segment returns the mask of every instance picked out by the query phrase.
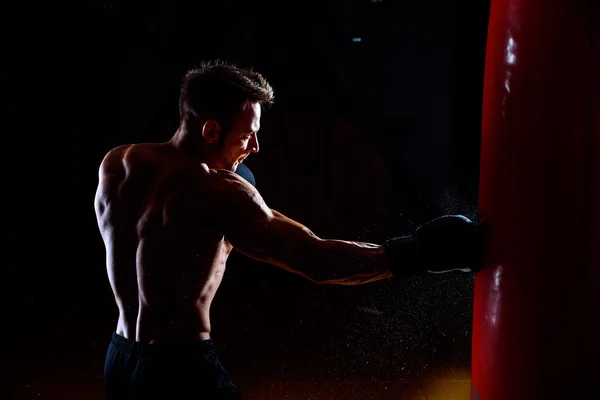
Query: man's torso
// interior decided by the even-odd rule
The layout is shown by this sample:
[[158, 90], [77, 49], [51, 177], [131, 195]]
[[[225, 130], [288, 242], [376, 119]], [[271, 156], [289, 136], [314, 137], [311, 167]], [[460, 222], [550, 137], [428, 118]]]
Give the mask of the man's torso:
[[96, 201], [98, 223], [106, 246], [108, 275], [120, 313], [117, 332], [121, 336], [143, 342], [177, 342], [209, 339], [210, 330], [209, 307], [222, 279], [231, 246], [216, 227], [217, 205], [213, 204], [211, 171], [204, 165], [164, 144], [125, 145], [113, 150], [104, 160]]

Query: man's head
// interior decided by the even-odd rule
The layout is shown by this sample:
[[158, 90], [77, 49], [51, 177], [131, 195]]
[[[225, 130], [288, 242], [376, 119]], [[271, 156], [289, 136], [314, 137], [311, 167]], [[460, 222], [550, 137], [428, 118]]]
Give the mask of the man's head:
[[271, 104], [273, 100], [273, 89], [263, 76], [251, 70], [240, 68], [228, 63], [215, 61], [203, 63], [199, 68], [188, 71], [183, 80], [179, 104], [181, 126], [189, 133], [202, 135], [205, 147], [209, 152], [216, 168], [225, 168], [233, 171], [249, 154], [259, 150], [257, 135], [260, 125], [261, 111], [263, 107]]

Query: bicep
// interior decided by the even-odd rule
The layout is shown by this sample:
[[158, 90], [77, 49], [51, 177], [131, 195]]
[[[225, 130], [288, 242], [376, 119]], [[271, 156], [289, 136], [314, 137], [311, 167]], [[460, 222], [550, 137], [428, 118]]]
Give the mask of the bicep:
[[322, 240], [315, 235], [305, 226], [268, 207], [258, 192], [253, 188], [245, 186], [235, 193], [230, 193], [231, 198], [222, 204], [229, 203], [228, 210], [224, 210], [223, 228], [223, 234], [238, 251], [252, 258], [278, 266], [292, 272], [308, 277], [312, 275], [312, 270], [316, 268], [315, 261], [322, 249]]
[[235, 249], [254, 259], [272, 264], [291, 272], [301, 275], [312, 280], [318, 267], [317, 262], [323, 249], [323, 241], [316, 236], [306, 227], [282, 215], [275, 214], [259, 223], [249, 223], [247, 231], [242, 234], [231, 233], [228, 238]]

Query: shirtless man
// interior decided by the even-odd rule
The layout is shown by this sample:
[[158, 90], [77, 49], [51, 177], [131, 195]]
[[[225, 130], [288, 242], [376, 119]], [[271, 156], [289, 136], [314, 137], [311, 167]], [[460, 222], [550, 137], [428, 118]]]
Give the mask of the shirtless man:
[[209, 309], [224, 274], [227, 257], [233, 248], [252, 258], [278, 266], [317, 283], [356, 285], [390, 277], [426, 271], [475, 270], [479, 267], [477, 226], [464, 217], [448, 216], [429, 222], [410, 237], [390, 239], [383, 245], [319, 238], [306, 227], [269, 208], [254, 186], [234, 172], [248, 155], [259, 152], [258, 135], [262, 108], [273, 100], [273, 89], [260, 74], [220, 62], [211, 62], [187, 73], [182, 84], [180, 102], [180, 127], [167, 143], [124, 145], [111, 150], [101, 162], [95, 207], [99, 228], [105, 244], [108, 276], [119, 311], [118, 322], [107, 352], [105, 367], [105, 386], [109, 399], [220, 399], [240, 398], [236, 388], [218, 360], [210, 334]]

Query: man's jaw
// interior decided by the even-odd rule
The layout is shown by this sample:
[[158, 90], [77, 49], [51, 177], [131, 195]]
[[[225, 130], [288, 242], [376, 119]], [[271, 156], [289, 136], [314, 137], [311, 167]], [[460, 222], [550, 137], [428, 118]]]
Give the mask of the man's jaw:
[[244, 160], [244, 158], [238, 158], [233, 164], [231, 168], [232, 172], [236, 172], [237, 168]]
[[236, 166], [242, 163], [243, 163], [243, 161], [247, 158], [248, 154], [241, 156], [236, 162]]
[[241, 156], [233, 162], [230, 168], [231, 171], [234, 172], [236, 171], [238, 166], [248, 157], [248, 154]]

